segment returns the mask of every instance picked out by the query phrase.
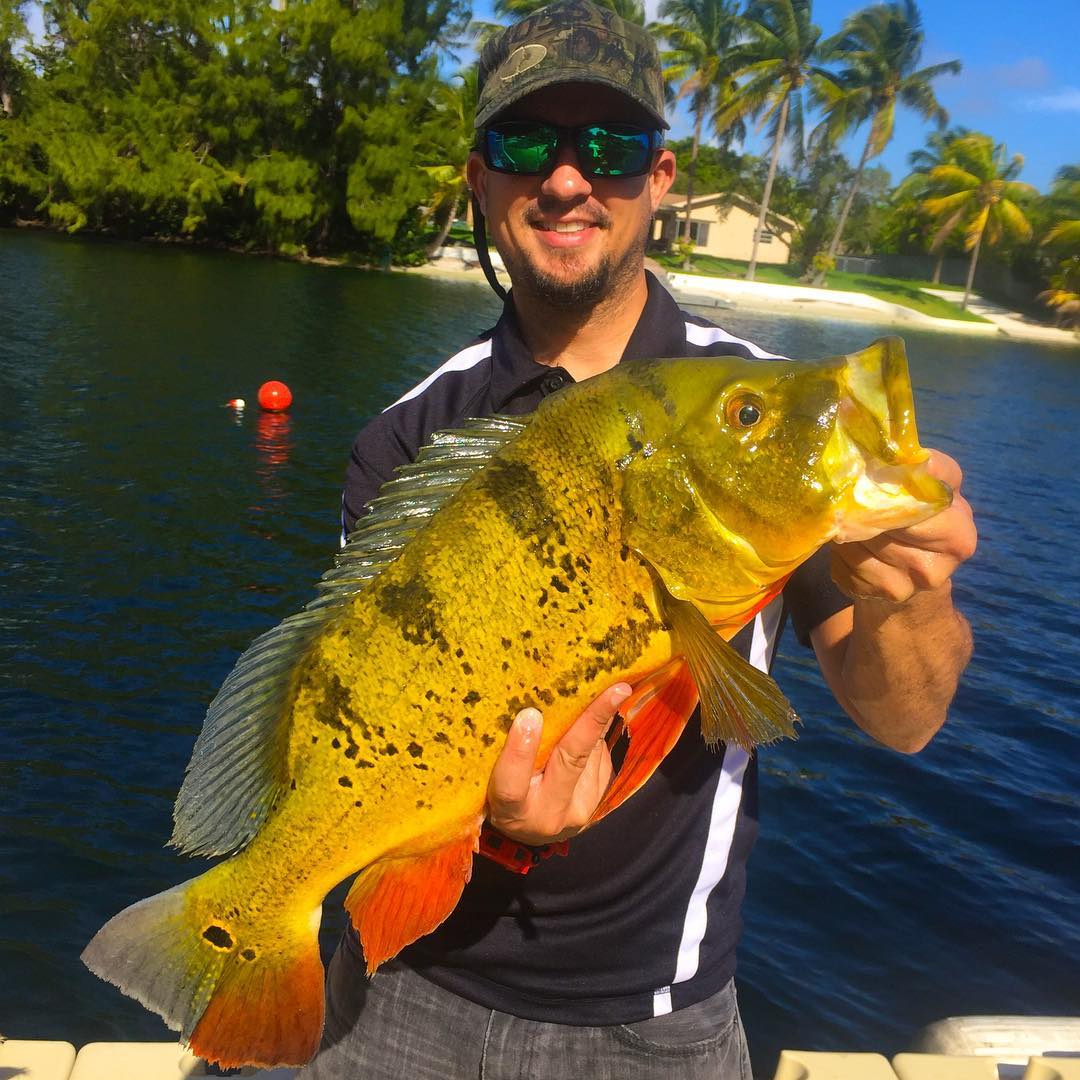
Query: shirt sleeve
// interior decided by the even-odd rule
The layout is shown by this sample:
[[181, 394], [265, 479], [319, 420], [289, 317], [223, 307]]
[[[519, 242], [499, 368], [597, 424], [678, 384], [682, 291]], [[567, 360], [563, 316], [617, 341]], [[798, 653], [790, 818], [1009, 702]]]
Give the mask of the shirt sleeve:
[[342, 499], [342, 543], [358, 521], [367, 511], [368, 504], [377, 496], [382, 486], [393, 478], [396, 467], [413, 461], [418, 450], [399, 426], [388, 422], [388, 414], [382, 413], [360, 431], [353, 444], [347, 467]]
[[794, 572], [784, 589], [784, 596], [794, 631], [799, 642], [806, 647], [811, 647], [810, 632], [834, 614], [852, 605], [852, 600], [838, 588], [831, 576], [831, 559], [829, 546], [825, 545]]

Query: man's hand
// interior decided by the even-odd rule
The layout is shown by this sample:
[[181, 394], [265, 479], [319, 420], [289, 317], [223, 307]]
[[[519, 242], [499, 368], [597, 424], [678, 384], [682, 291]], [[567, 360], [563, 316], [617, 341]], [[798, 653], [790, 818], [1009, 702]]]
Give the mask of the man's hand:
[[864, 731], [884, 744], [907, 753], [920, 750], [943, 723], [960, 676], [971, 655], [972, 641], [968, 622], [952, 607], [951, 575], [975, 550], [976, 532], [969, 504], [960, 493], [961, 469], [951, 457], [932, 450], [929, 470], [954, 488], [952, 506], [919, 525], [882, 534], [871, 541], [833, 545], [833, 576], [840, 588], [854, 599], [854, 605], [834, 614], [810, 634], [823, 673], [837, 700]]
[[896, 604], [910, 600], [916, 592], [937, 589], [949, 580], [957, 567], [975, 552], [976, 532], [970, 505], [960, 492], [962, 473], [957, 461], [940, 452], [932, 451], [927, 471], [952, 486], [953, 502], [948, 508], [916, 526], [884, 533], [868, 541], [832, 545], [832, 571], [834, 579], [843, 591], [856, 600], [883, 600]]
[[541, 845], [569, 838], [584, 829], [602, 797], [612, 776], [612, 763], [604, 738], [620, 704], [630, 696], [632, 689], [627, 683], [615, 683], [594, 700], [554, 747], [544, 769], [537, 773], [535, 765], [543, 719], [538, 709], [528, 708], [517, 714], [490, 779], [488, 790], [488, 821], [503, 835], [528, 845]]

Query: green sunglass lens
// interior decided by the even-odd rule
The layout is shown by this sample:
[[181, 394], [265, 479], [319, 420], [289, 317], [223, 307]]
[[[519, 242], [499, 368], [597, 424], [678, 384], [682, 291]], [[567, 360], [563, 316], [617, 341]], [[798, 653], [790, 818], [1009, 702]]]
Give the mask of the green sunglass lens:
[[557, 137], [554, 132], [549, 132], [542, 129], [511, 131], [489, 130], [488, 135], [488, 152], [491, 163], [495, 168], [522, 174], [535, 174], [543, 170], [557, 144]]
[[643, 172], [647, 164], [651, 145], [650, 135], [647, 131], [618, 129], [602, 127], [592, 127], [582, 130], [579, 149], [586, 160], [593, 175], [613, 177]]

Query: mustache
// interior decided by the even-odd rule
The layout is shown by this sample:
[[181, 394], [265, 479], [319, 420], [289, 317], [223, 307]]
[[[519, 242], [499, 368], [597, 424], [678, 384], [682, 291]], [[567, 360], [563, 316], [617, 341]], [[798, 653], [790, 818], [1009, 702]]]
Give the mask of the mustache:
[[[571, 208], [559, 200], [540, 201], [525, 208], [522, 213], [522, 221], [529, 226], [546, 223], [549, 219], [561, 217]], [[573, 208], [576, 217], [602, 229], [610, 228], [612, 220], [608, 211], [602, 205], [586, 203]]]

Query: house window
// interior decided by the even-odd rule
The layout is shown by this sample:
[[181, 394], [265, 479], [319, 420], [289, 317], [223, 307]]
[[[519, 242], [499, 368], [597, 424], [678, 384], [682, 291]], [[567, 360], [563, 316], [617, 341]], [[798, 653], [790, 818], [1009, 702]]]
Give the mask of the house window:
[[774, 235], [771, 231], [765, 229], [759, 230], [759, 244], [768, 244], [773, 241]]
[[695, 246], [703, 247], [707, 245], [709, 228], [709, 223], [691, 220], [690, 225], [690, 238]]

